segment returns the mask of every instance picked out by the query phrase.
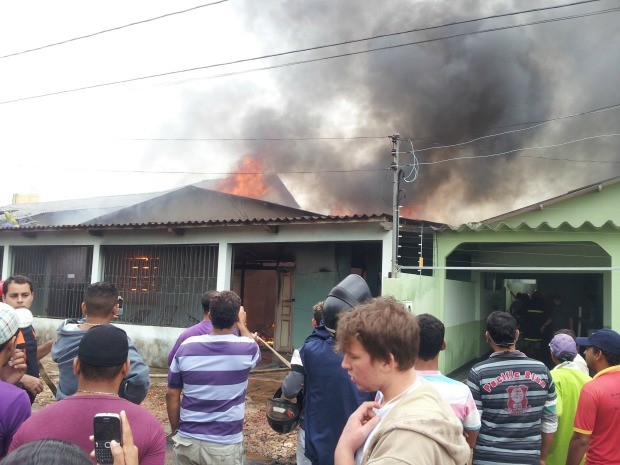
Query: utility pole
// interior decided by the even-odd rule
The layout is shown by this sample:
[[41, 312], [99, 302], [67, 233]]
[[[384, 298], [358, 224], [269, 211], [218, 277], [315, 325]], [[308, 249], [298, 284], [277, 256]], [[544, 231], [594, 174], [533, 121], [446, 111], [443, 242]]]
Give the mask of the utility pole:
[[399, 195], [401, 170], [399, 164], [399, 156], [400, 138], [399, 134], [394, 134], [392, 137], [392, 162], [389, 168], [393, 170], [393, 196], [392, 200], [393, 204], [393, 218], [392, 233], [393, 237], [392, 250], [392, 260], [391, 277], [395, 278], [398, 271], [398, 262], [399, 236]]

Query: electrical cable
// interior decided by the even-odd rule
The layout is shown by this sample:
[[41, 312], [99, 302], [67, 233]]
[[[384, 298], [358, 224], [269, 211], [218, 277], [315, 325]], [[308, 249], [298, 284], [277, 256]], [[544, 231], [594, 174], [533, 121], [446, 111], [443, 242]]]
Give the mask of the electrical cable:
[[[429, 162], [420, 162], [420, 165], [434, 165], [458, 160], [471, 159], [478, 159], [502, 156], [517, 152], [558, 147], [588, 140], [610, 137], [615, 137], [620, 136], [618, 133], [612, 133], [586, 137], [561, 143], [547, 145], [543, 146], [525, 147], [510, 150], [491, 154], [455, 157]], [[532, 158], [556, 161], [568, 161], [582, 163], [615, 164], [620, 163], [620, 160], [584, 160], [561, 158], [554, 158], [520, 154], [521, 157], [526, 158]]]
[[417, 179], [419, 171], [419, 162], [416, 156], [415, 151], [413, 146], [413, 142], [410, 138], [408, 140], [411, 146], [411, 151], [405, 153], [411, 154], [412, 158], [412, 163], [408, 165], [403, 166], [411, 166], [411, 172], [407, 175], [403, 176], [403, 181], [407, 183], [412, 183]]
[[[535, 21], [514, 25], [491, 28], [454, 34], [437, 38], [427, 39], [400, 44], [367, 49], [359, 51], [343, 53], [312, 59], [302, 60], [240, 71], [236, 71], [203, 77], [199, 79], [214, 79], [240, 75], [260, 71], [270, 70], [303, 64], [314, 63], [333, 59], [359, 55], [373, 52], [389, 50], [410, 46], [431, 43], [456, 38], [529, 26], [556, 22], [592, 16], [620, 11], [619, 7], [593, 12]], [[0, 101], [0, 105], [64, 94], [104, 87], [149, 79], [196, 71], [272, 57], [316, 49], [312, 48], [275, 54], [223, 63], [208, 65], [173, 71], [91, 85], [9, 100]], [[329, 45], [320, 48], [333, 46]]]
[[[383, 34], [331, 44], [296, 50], [296, 51], [285, 52], [284, 55], [288, 54], [320, 49], [330, 47], [350, 44], [365, 41], [430, 30], [492, 19], [562, 8], [597, 2], [602, 0], [584, 0], [571, 3], [525, 10], [517, 12], [506, 13], [448, 23], [440, 25], [412, 29], [410, 30]], [[229, 0], [221, 0], [216, 2], [197, 6], [184, 10], [165, 14], [157, 17], [128, 24], [85, 35], [62, 41], [31, 49], [0, 56], [0, 59], [35, 51], [91, 37], [105, 33], [157, 20], [166, 17], [184, 13], [201, 8], [214, 5], [228, 1]], [[281, 56], [281, 54], [275, 54], [253, 59]]]
[[[251, 138], [120, 138], [104, 139], [102, 140], [121, 141], [189, 141], [226, 142], [263, 141], [317, 141], [326, 140], [330, 141], [335, 140], [362, 140], [392, 138], [388, 135], [381, 136], [377, 135], [375, 136], [309, 137]], [[620, 103], [612, 105], [598, 108], [578, 113], [555, 117], [545, 120], [517, 123], [509, 125], [491, 127], [488, 131], [504, 127], [517, 126], [529, 124], [549, 123], [575, 117], [583, 116], [620, 108]], [[499, 136], [511, 133], [514, 131], [499, 133], [482, 136], [463, 142], [450, 145], [429, 147], [415, 150], [418, 152], [431, 150], [437, 148], [448, 148], [476, 141], [485, 138]], [[432, 136], [423, 136], [425, 137], [404, 138], [413, 141], [428, 138]], [[102, 138], [97, 138], [94, 140], [99, 140]], [[50, 141], [50, 138], [45, 139]]]
[[524, 128], [498, 133], [490, 134], [474, 138], [467, 141], [447, 145], [427, 147], [428, 148], [417, 149], [418, 152], [440, 149], [451, 148], [465, 145], [488, 138], [519, 132], [530, 130], [538, 127], [565, 119], [572, 118], [578, 116], [583, 116], [620, 108], [620, 104], [617, 104], [584, 112], [552, 118], [535, 123], [519, 123], [514, 125], [531, 124], [535, 124], [535, 125]]
[[142, 20], [119, 26], [77, 37], [33, 48], [0, 56], [0, 59], [2, 59], [27, 53], [44, 49], [91, 37], [141, 24], [158, 20], [164, 18], [192, 11], [202, 8], [227, 2], [230, 0], [221, 0], [197, 6], [183, 10], [164, 14], [153, 18]]

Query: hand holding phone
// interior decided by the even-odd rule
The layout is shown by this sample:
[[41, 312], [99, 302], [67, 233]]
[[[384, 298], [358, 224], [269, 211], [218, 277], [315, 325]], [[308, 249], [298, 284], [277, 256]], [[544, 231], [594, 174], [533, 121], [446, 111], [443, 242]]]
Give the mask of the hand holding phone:
[[111, 449], [110, 443], [113, 440], [122, 445], [122, 433], [121, 420], [119, 415], [114, 413], [100, 413], [95, 415], [94, 420], [94, 433], [95, 455], [96, 459], [99, 464], [112, 464], [114, 460]]
[[118, 317], [122, 316], [124, 312], [123, 308], [124, 300], [120, 295], [118, 298], [118, 308], [116, 314], [117, 318]]

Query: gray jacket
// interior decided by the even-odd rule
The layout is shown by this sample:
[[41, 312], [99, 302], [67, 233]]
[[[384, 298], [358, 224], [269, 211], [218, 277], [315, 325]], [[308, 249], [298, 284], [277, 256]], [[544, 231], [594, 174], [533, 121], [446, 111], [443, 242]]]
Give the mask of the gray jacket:
[[[86, 331], [74, 328], [68, 330], [66, 325], [76, 325], [83, 322], [76, 319], [66, 319], [57, 330], [57, 337], [52, 346], [51, 353], [53, 361], [57, 363], [59, 370], [59, 379], [56, 400], [60, 400], [65, 397], [73, 395], [77, 390], [77, 378], [73, 371], [73, 361], [77, 356], [79, 344]], [[136, 404], [140, 404], [146, 396], [150, 386], [149, 367], [143, 360], [130, 339], [128, 337], [129, 348], [130, 370], [128, 374], [122, 381], [118, 391], [119, 396]]]

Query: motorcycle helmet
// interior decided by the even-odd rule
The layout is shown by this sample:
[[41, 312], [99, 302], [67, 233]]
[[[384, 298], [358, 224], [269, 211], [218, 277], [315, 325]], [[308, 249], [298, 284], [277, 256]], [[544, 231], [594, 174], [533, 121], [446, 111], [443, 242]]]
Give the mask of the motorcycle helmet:
[[322, 319], [325, 327], [333, 331], [337, 330], [336, 329], [339, 312], [349, 310], [356, 306], [369, 300], [371, 297], [370, 289], [365, 281], [361, 276], [354, 274], [350, 274], [331, 290], [324, 302]]
[[282, 398], [281, 399], [282, 391], [280, 387], [275, 393], [273, 397], [267, 400], [267, 412], [266, 414], [268, 422], [271, 428], [278, 433], [283, 434], [289, 433], [295, 429], [299, 422], [300, 410], [297, 404]]

